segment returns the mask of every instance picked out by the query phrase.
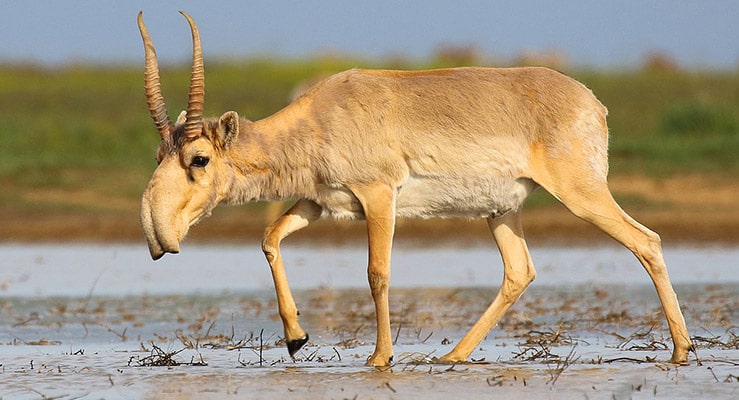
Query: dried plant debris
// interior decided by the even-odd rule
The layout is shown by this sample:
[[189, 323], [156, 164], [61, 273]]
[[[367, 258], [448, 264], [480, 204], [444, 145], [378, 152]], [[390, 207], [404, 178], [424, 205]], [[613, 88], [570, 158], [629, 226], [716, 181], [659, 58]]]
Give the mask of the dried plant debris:
[[636, 351], [648, 351], [667, 350], [670, 348], [669, 344], [669, 339], [662, 337], [658, 338], [654, 332], [654, 326], [644, 329], [640, 329], [626, 337], [613, 333], [617, 336], [621, 338], [621, 342], [616, 347], [623, 350]]
[[547, 384], [555, 385], [557, 381], [564, 371], [581, 358], [579, 356], [575, 357], [575, 348], [578, 346], [575, 344], [570, 351], [567, 356], [563, 359], [557, 359], [556, 363], [554, 367], [549, 369], [550, 379]]
[[640, 328], [629, 334], [625, 335], [615, 331], [601, 331], [619, 340], [615, 345], [607, 345], [605, 346], [629, 351], [648, 351], [665, 350], [669, 348], [670, 339], [666, 338], [663, 336], [659, 336], [654, 332], [655, 326], [653, 325], [647, 328]]
[[520, 336], [524, 341], [517, 344], [520, 351], [514, 353], [514, 359], [526, 361], [555, 362], [559, 362], [563, 359], [560, 355], [556, 354], [551, 351], [552, 347], [565, 346], [575, 346], [578, 341], [559, 329], [555, 330], [549, 329], [545, 330], [532, 330]]
[[737, 333], [739, 327], [734, 326], [726, 330], [723, 335], [714, 335], [709, 332], [710, 336], [693, 336], [691, 339], [696, 348], [729, 350], [739, 350], [739, 333]]
[[37, 340], [26, 341], [15, 338], [14, 337], [14, 341], [8, 343], [8, 345], [17, 345], [40, 346], [53, 346], [62, 344], [62, 342], [57, 340], [48, 340], [44, 338]]
[[137, 357], [133, 356], [129, 359], [128, 366], [147, 367], [164, 367], [187, 366], [207, 366], [208, 364], [203, 360], [202, 355], [198, 353], [198, 360], [193, 356], [190, 362], [183, 362], [176, 359], [176, 356], [185, 350], [184, 348], [179, 350], [171, 351], [165, 351], [155, 344], [152, 344], [152, 348], [149, 356], [143, 357]]

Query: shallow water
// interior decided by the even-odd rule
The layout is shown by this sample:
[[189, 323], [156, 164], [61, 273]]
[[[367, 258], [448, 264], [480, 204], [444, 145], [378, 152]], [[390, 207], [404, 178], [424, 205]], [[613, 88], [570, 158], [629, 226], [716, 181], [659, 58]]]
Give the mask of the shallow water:
[[[85, 296], [91, 293], [105, 295], [159, 294], [235, 291], [272, 290], [272, 281], [267, 264], [259, 246], [209, 246], [183, 245], [182, 254], [168, 255], [156, 262], [151, 261], [144, 245], [24, 245], [2, 244], [0, 248], [0, 296]], [[502, 281], [502, 265], [497, 249], [491, 247], [436, 248], [399, 246], [394, 249], [391, 287], [445, 287], [496, 286]], [[598, 247], [548, 247], [530, 249], [537, 272], [536, 284], [552, 286], [587, 284], [649, 284], [648, 277], [632, 254], [621, 247], [602, 246]], [[309, 289], [319, 287], [344, 288], [365, 288], [367, 284], [365, 272], [367, 255], [364, 248], [351, 246], [335, 247], [307, 247], [284, 244], [283, 255], [290, 284], [292, 289]], [[672, 283], [739, 283], [739, 247], [676, 247], [664, 249]]]
[[[628, 251], [618, 247], [588, 247], [531, 249], [538, 273], [536, 282], [471, 356], [476, 362], [452, 367], [427, 363], [451, 349], [491, 301], [503, 276], [496, 249], [480, 247], [452, 248], [397, 247], [394, 252], [390, 302], [396, 365], [384, 372], [362, 366], [374, 347], [374, 313], [365, 276], [366, 251], [352, 246], [317, 248], [284, 245], [285, 266], [301, 313], [301, 323], [312, 339], [291, 361], [280, 340], [282, 334], [268, 268], [258, 247], [183, 246], [183, 253], [152, 263], [144, 246], [114, 245], [1, 245], [0, 258], [0, 398], [229, 398], [444, 398], [468, 396], [496, 398], [737, 398], [739, 394], [739, 277], [736, 273], [739, 247], [678, 247], [665, 249], [666, 260], [698, 352], [687, 368], [668, 365], [671, 345], [659, 303], [646, 274]], [[181, 365], [168, 367], [146, 364], [157, 348]]]

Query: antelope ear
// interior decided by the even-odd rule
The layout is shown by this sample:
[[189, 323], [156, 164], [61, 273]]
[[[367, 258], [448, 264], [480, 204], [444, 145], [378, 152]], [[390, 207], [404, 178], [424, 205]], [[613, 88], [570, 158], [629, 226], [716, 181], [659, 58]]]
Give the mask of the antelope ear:
[[226, 150], [237, 138], [239, 131], [239, 117], [236, 111], [227, 111], [219, 119], [217, 132], [220, 140]]

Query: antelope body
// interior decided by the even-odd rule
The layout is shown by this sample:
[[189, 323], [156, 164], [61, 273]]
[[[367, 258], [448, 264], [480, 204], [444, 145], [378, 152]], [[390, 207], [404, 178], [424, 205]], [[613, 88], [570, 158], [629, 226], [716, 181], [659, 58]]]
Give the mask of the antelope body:
[[685, 363], [692, 345], [662, 255], [659, 236], [629, 217], [614, 201], [607, 187], [607, 110], [583, 84], [546, 68], [460, 68], [422, 71], [351, 70], [328, 77], [278, 113], [253, 123], [230, 110], [218, 118], [202, 118], [204, 79], [199, 34], [193, 19], [183, 12], [193, 32], [193, 70], [188, 110], [172, 125], [161, 95], [156, 58], [151, 40], [139, 13], [139, 24], [146, 51], [146, 91], [150, 112], [162, 138], [157, 157], [159, 164], [142, 198], [141, 220], [153, 259], [159, 259], [165, 252], [176, 253], [190, 226], [209, 214], [216, 204], [296, 198], [300, 200], [266, 229], [262, 247], [271, 268], [288, 350], [292, 356], [309, 338], [297, 322], [298, 311], [288, 286], [279, 244], [288, 235], [322, 217], [366, 219], [369, 249], [368, 278], [377, 316], [377, 342], [367, 365], [388, 365], [393, 358], [388, 303], [390, 256], [396, 217], [447, 217], [486, 218], [504, 262], [504, 278], [499, 293], [477, 323], [441, 362], [463, 362], [536, 276], [525, 242], [520, 217], [521, 206], [531, 191], [540, 186], [550, 192], [576, 215], [600, 228], [634, 253], [652, 279], [664, 309], [674, 345], [671, 362]]

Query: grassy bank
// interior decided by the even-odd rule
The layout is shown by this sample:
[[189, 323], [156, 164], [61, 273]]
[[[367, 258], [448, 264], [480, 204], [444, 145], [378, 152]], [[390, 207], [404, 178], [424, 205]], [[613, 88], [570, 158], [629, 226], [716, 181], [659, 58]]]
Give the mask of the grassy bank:
[[[52, 69], [29, 66], [0, 66], [0, 200], [0, 210], [5, 215], [42, 215], [46, 212], [129, 216], [136, 212], [139, 197], [154, 167], [153, 154], [158, 137], [149, 117], [143, 94], [143, 70], [141, 66], [113, 67], [72, 66]], [[701, 174], [716, 180], [733, 180], [739, 170], [739, 75], [730, 72], [578, 71], [565, 71], [588, 85], [609, 109], [609, 124], [611, 132], [611, 175], [615, 177], [636, 174], [662, 179], [687, 174]], [[281, 61], [259, 60], [250, 62], [208, 63], [206, 67], [206, 115], [218, 115], [225, 110], [234, 110], [251, 119], [258, 119], [274, 112], [286, 105], [295, 87], [315, 77], [354, 67], [383, 67], [351, 60], [317, 59], [301, 61]], [[164, 94], [173, 118], [186, 106], [189, 66], [163, 68], [162, 79]], [[533, 205], [549, 205], [546, 197], [534, 199]], [[645, 199], [634, 199], [637, 204]]]

